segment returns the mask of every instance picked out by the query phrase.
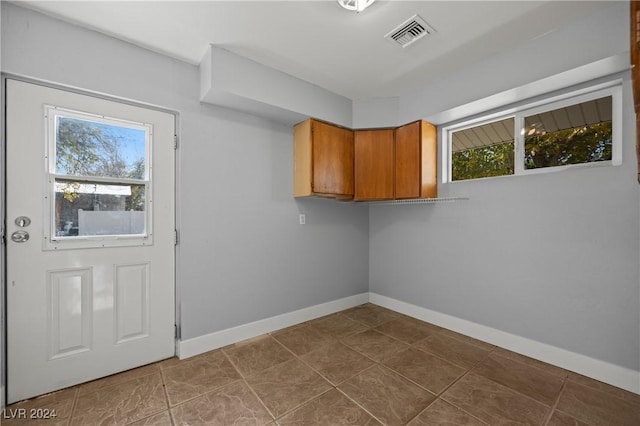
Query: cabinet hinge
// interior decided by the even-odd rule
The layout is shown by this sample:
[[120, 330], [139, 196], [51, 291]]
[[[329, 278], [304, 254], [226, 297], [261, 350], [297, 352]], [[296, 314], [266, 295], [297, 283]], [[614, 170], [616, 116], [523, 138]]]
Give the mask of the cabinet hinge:
[[177, 149], [178, 147], [178, 135], [174, 135], [174, 149]]
[[174, 245], [177, 246], [179, 241], [179, 235], [177, 229], [174, 229]]

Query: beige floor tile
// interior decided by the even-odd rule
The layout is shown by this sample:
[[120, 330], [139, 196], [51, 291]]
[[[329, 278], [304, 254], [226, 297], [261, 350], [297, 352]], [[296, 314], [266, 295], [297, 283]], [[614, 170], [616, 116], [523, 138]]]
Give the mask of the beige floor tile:
[[363, 332], [348, 336], [342, 340], [342, 343], [362, 354], [380, 362], [385, 360], [402, 350], [408, 348], [407, 344], [388, 336], [373, 330], [368, 330]]
[[382, 333], [390, 336], [409, 344], [412, 344], [429, 336], [437, 333], [443, 330], [443, 329], [437, 326], [410, 318], [405, 316], [402, 316], [385, 323], [375, 328], [375, 330]]
[[102, 388], [119, 384], [135, 379], [156, 373], [160, 371], [159, 363], [154, 363], [120, 373], [109, 376], [79, 385], [79, 395], [82, 395], [93, 392]]
[[328, 334], [337, 339], [340, 339], [349, 335], [366, 330], [367, 326], [339, 313], [314, 320], [308, 323], [323, 332]]
[[172, 415], [176, 425], [263, 425], [271, 423], [273, 419], [266, 409], [242, 379], [240, 380], [177, 406], [171, 409]]
[[438, 394], [464, 374], [468, 370], [450, 363], [428, 353], [412, 348], [400, 352], [383, 362], [384, 365], [432, 392]]
[[164, 382], [171, 407], [172, 406], [228, 384], [241, 378], [239, 374], [223, 353], [220, 350], [212, 353], [209, 353], [207, 357], [203, 357], [163, 370]]
[[564, 379], [540, 369], [518, 361], [504, 357], [498, 354], [490, 354], [483, 363], [479, 364], [473, 371], [478, 374], [518, 391], [547, 405], [552, 406], [556, 400], [562, 388]]
[[131, 380], [121, 384], [102, 388], [96, 391], [78, 396], [75, 409], [71, 419], [71, 425], [77, 425], [81, 426], [103, 424], [126, 424], [143, 419], [166, 410], [168, 407], [160, 373], [156, 373]]
[[437, 334], [430, 336], [414, 344], [415, 348], [420, 349], [440, 357], [450, 362], [458, 365], [469, 370], [485, 359], [491, 351], [446, 335], [442, 333]]
[[21, 402], [7, 406], [0, 413], [0, 423], [13, 426], [40, 423], [50, 425], [64, 425], [68, 423], [71, 416], [73, 407], [78, 390], [77, 386], [66, 389]]
[[130, 424], [132, 426], [170, 426], [173, 424], [168, 410], [167, 410], [160, 413], [146, 418], [135, 422]]
[[247, 382], [271, 413], [276, 418], [332, 388], [328, 382], [300, 360], [296, 358], [277, 365], [254, 375], [247, 377]]
[[179, 365], [180, 364], [191, 361], [192, 359], [196, 357], [192, 357], [181, 360], [177, 357], [172, 357], [157, 363], [161, 370], [164, 369]]
[[436, 425], [459, 426], [487, 426], [487, 424], [465, 412], [455, 407], [440, 399], [438, 399], [407, 425], [410, 426], [432, 426]]
[[369, 327], [375, 327], [396, 318], [400, 315], [381, 307], [371, 304], [365, 304], [340, 312], [344, 315]]
[[338, 388], [373, 415], [384, 424], [389, 426], [404, 425], [424, 409], [435, 399], [435, 395], [421, 388], [394, 372], [381, 366], [377, 365], [341, 384]]
[[328, 334], [321, 331], [312, 325], [306, 325], [279, 332], [272, 333], [272, 337], [279, 341], [283, 345], [294, 353], [299, 356], [322, 347], [323, 346], [335, 341], [335, 339]]
[[300, 358], [312, 367], [333, 384], [336, 385], [350, 378], [373, 365], [374, 361], [362, 355], [339, 342], [335, 342], [325, 346], [318, 350], [310, 352]]
[[380, 425], [380, 423], [372, 417], [364, 410], [337, 390], [333, 389], [284, 416], [277, 421], [280, 426], [312, 426], [329, 425], [333, 426], [352, 425], [356, 426], [363, 425]]
[[635, 426], [640, 425], [640, 404], [635, 403], [616, 397], [609, 393], [605, 392], [570, 381], [568, 381], [562, 392], [556, 408], [560, 411], [569, 415], [592, 426]]
[[605, 392], [617, 397], [636, 404], [640, 404], [640, 395], [625, 390], [575, 373], [569, 371], [568, 375], [568, 379], [573, 382], [598, 390]]
[[513, 390], [476, 374], [469, 373], [444, 392], [441, 398], [455, 406], [465, 411], [491, 425], [499, 426], [504, 425], [541, 425], [550, 410], [547, 406]]
[[496, 348], [494, 353], [532, 366], [545, 371], [548, 373], [556, 375], [562, 378], [566, 378], [569, 373], [568, 371], [562, 368], [537, 360], [514, 352], [501, 348]]
[[473, 338], [469, 336], [446, 329], [442, 329], [441, 334], [464, 342], [478, 347], [487, 350], [493, 350], [495, 347], [495, 345]]
[[239, 371], [246, 377], [264, 370], [273, 366], [294, 358], [295, 356], [269, 335], [264, 335], [259, 337], [224, 348], [224, 351]]
[[556, 410], [551, 417], [546, 426], [591, 426], [587, 424], [568, 415]]

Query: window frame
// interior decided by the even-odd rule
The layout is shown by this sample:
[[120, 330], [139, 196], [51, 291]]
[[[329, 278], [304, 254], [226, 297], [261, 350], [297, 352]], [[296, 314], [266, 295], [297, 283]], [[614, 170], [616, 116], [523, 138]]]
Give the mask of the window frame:
[[[45, 177], [46, 181], [44, 185], [45, 210], [43, 224], [43, 241], [45, 250], [74, 249], [137, 246], [153, 245], [153, 219], [152, 154], [153, 128], [152, 124], [105, 116], [88, 112], [74, 110], [52, 105], [43, 105], [44, 109], [45, 131]], [[92, 176], [58, 174], [56, 168], [57, 117], [63, 117], [95, 122], [102, 124], [135, 129], [145, 131], [146, 136], [145, 145], [145, 179], [119, 178]], [[144, 186], [145, 195], [144, 200], [144, 214], [145, 226], [144, 233], [138, 234], [101, 235], [57, 236], [55, 220], [55, 194], [56, 180], [66, 180], [90, 184], [115, 185], [140, 185]]]
[[[547, 95], [535, 101], [524, 102], [512, 107], [505, 107], [495, 112], [479, 115], [442, 126], [440, 133], [442, 150], [441, 183], [447, 183], [468, 182], [481, 180], [548, 173], [578, 168], [610, 166], [618, 166], [622, 164], [622, 117], [623, 113], [622, 98], [622, 78], [597, 85], [556, 95]], [[566, 107], [608, 96], [612, 96], [612, 159], [602, 161], [529, 169], [525, 169], [525, 142], [524, 127], [525, 117]], [[514, 174], [458, 180], [452, 180], [452, 135], [456, 132], [502, 120], [514, 117]]]

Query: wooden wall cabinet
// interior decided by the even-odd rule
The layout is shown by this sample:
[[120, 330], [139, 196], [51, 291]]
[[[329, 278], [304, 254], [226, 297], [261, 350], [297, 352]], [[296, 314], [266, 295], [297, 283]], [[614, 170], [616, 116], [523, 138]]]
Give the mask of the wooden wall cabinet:
[[404, 199], [437, 198], [437, 135], [436, 126], [421, 120], [393, 129], [374, 129], [352, 130], [313, 119], [309, 119], [294, 126], [294, 197], [322, 196], [344, 200], [365, 201], [400, 200]]
[[404, 199], [437, 198], [437, 142], [436, 127], [425, 121], [417, 121], [395, 129], [356, 130], [354, 138], [355, 184], [354, 201], [366, 201]]
[[394, 129], [373, 129], [369, 130], [356, 130], [354, 136], [354, 201], [377, 200], [389, 200], [394, 198]]
[[352, 130], [313, 119], [309, 119], [294, 126], [294, 197], [320, 196], [347, 200], [353, 198], [354, 192], [354, 136]]
[[395, 138], [395, 199], [424, 198], [437, 198], [437, 131], [436, 126], [422, 120], [405, 125], [396, 129]]

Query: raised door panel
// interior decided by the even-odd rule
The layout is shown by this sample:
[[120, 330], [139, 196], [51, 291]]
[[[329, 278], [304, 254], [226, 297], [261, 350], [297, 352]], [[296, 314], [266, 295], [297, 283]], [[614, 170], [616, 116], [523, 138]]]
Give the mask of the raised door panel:
[[378, 129], [374, 130], [357, 130], [354, 137], [355, 159], [354, 163], [355, 189], [354, 200], [385, 200], [394, 198], [394, 129]]
[[418, 198], [421, 196], [421, 158], [420, 129], [420, 122], [415, 122], [396, 129], [396, 138], [395, 171], [396, 176], [395, 183], [395, 196], [397, 199]]
[[354, 154], [353, 131], [318, 121], [312, 121], [312, 131], [313, 181], [312, 190], [314, 194], [322, 196], [332, 196], [349, 199], [353, 197], [354, 191]]

